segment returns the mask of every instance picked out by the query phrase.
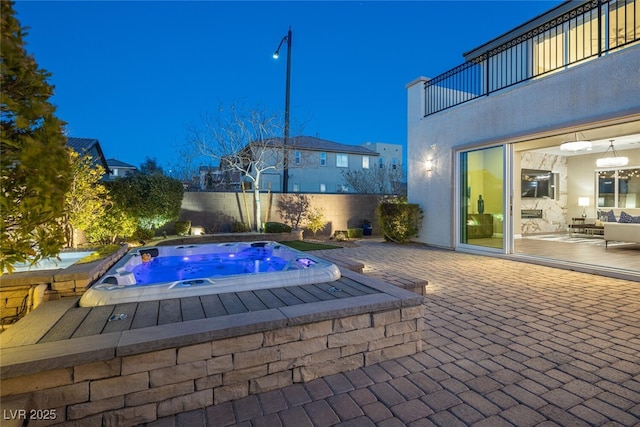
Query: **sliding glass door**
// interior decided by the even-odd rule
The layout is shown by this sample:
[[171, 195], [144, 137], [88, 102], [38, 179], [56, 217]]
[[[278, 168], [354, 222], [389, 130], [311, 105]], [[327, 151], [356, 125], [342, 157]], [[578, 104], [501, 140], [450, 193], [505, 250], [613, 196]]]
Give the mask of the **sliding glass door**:
[[459, 188], [458, 193], [459, 211], [459, 244], [501, 249], [505, 248], [504, 233], [505, 225], [505, 146], [500, 146], [461, 152], [459, 154]]

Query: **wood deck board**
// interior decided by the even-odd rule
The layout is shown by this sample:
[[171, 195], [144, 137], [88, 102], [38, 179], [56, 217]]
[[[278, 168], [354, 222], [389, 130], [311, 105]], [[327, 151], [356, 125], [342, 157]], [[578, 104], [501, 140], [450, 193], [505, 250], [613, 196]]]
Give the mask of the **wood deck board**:
[[200, 299], [207, 318], [214, 317], [224, 316], [228, 314], [218, 295], [214, 294], [215, 295], [208, 295], [200, 296]]
[[180, 299], [181, 312], [183, 321], [196, 320], [205, 318], [205, 313], [203, 308], [202, 303], [199, 297], [188, 297]]
[[73, 338], [88, 336], [100, 334], [104, 328], [113, 312], [116, 306], [108, 305], [106, 306], [93, 307], [72, 335]]
[[75, 297], [73, 298], [65, 298], [60, 300], [48, 302], [39, 306], [29, 315], [23, 318], [17, 323], [0, 335], [0, 348], [36, 344], [64, 314], [71, 308], [77, 306], [79, 298]]
[[132, 324], [136, 311], [138, 307], [138, 303], [125, 303], [116, 305], [113, 311], [113, 314], [120, 315], [125, 315], [126, 317], [120, 320], [108, 321], [104, 328], [102, 333], [106, 333], [123, 331], [131, 329]]
[[324, 283], [319, 285], [316, 284], [304, 285], [300, 287], [304, 289], [311, 293], [322, 301], [327, 301], [341, 298], [346, 296], [339, 292], [329, 292], [325, 290], [329, 288], [336, 285], [336, 283]]
[[285, 287], [281, 288], [277, 288], [271, 289], [273, 295], [281, 301], [287, 306], [296, 305], [304, 303], [304, 301], [296, 296], [290, 292], [290, 287]]
[[364, 294], [373, 294], [379, 292], [367, 286], [355, 281], [352, 279], [346, 277], [342, 277], [338, 282], [342, 285], [340, 286], [347, 285], [352, 289], [356, 289]]
[[161, 300], [159, 306], [158, 321], [158, 325], [182, 322], [182, 316], [180, 299], [176, 298], [172, 299]]
[[265, 305], [269, 309], [281, 307], [288, 305], [282, 300], [274, 293], [272, 289], [263, 289], [261, 290], [255, 290], [254, 293]]
[[229, 314], [234, 314], [245, 313], [248, 311], [242, 302], [238, 297], [236, 293], [227, 293], [223, 294], [219, 294], [222, 303]]
[[286, 290], [305, 303], [309, 303], [321, 301], [322, 300], [304, 289], [298, 286], [288, 287], [287, 286]]
[[[66, 305], [66, 311], [54, 310], [58, 315], [55, 319], [51, 319], [51, 325], [46, 333], [40, 332], [42, 338], [33, 338], [41, 343], [67, 339], [142, 328], [205, 318], [225, 316], [232, 314], [243, 313], [338, 299], [377, 293], [378, 291], [347, 278], [342, 278], [334, 282], [225, 293], [190, 297], [93, 307], [77, 307], [77, 300], [73, 300], [76, 306]], [[340, 288], [342, 292], [332, 292], [328, 290], [333, 287]], [[118, 319], [110, 321], [110, 317], [118, 315]]]
[[130, 329], [135, 329], [147, 327], [152, 326], [156, 326], [158, 321], [159, 301], [147, 301], [139, 303]]
[[92, 309], [87, 307], [76, 307], [67, 311], [62, 317], [49, 331], [39, 342], [40, 343], [50, 342], [67, 339], [71, 337], [80, 324]]
[[267, 309], [267, 307], [254, 292], [248, 291], [243, 291], [241, 292], [235, 293], [249, 311], [257, 311]]

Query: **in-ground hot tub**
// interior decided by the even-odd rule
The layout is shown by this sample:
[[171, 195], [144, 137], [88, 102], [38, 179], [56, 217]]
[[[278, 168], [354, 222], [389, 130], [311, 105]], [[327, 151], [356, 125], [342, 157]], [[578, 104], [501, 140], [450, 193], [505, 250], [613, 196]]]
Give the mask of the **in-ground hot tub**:
[[79, 304], [84, 307], [175, 298], [309, 284], [335, 281], [340, 278], [340, 271], [334, 264], [275, 242], [239, 242], [231, 243], [207, 244], [137, 248], [130, 251], [101, 278], [84, 293]]

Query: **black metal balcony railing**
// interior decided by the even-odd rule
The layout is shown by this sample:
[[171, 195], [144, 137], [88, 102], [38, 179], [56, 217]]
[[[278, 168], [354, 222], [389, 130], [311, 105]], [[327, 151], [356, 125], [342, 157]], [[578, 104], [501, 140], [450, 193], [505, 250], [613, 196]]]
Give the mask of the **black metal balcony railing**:
[[640, 0], [590, 0], [551, 20], [501, 45], [481, 54], [459, 66], [425, 82], [425, 116], [447, 109], [527, 80], [564, 69], [579, 62], [600, 56], [610, 51], [623, 47], [640, 40]]

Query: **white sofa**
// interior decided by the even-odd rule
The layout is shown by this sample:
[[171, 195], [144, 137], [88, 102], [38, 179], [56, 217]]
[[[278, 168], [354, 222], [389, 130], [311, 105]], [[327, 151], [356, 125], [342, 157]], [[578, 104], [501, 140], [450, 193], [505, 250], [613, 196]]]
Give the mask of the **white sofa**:
[[640, 224], [628, 223], [622, 223], [604, 222], [604, 232], [605, 246], [608, 246], [609, 241], [631, 242], [640, 243]]

